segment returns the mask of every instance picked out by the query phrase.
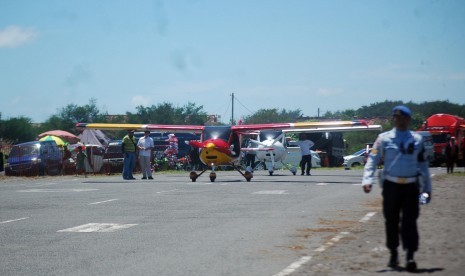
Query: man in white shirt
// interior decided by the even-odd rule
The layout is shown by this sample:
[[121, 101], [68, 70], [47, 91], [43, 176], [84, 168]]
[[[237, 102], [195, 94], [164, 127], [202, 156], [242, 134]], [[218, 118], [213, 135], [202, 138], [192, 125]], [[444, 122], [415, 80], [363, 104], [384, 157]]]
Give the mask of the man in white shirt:
[[150, 131], [144, 131], [144, 136], [140, 138], [137, 144], [137, 146], [139, 150], [139, 160], [143, 176], [142, 179], [153, 179], [152, 175], [151, 166], [151, 161], [150, 163], [152, 150], [154, 148], [154, 144], [153, 140], [150, 136]]
[[301, 169], [301, 175], [304, 175], [304, 172], [306, 172], [306, 175], [311, 175], [310, 172], [312, 166], [311, 161], [312, 163], [311, 147], [313, 147], [314, 143], [314, 142], [308, 139], [306, 134], [302, 133], [299, 137], [299, 141], [297, 143], [301, 149], [302, 159], [300, 163]]

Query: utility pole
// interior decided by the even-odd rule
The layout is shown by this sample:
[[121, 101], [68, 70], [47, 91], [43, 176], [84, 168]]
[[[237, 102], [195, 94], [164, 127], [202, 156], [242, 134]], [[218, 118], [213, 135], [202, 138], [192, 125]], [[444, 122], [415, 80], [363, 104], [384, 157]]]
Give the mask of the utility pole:
[[231, 121], [231, 125], [234, 125], [234, 93], [231, 94], [232, 100], [232, 108]]

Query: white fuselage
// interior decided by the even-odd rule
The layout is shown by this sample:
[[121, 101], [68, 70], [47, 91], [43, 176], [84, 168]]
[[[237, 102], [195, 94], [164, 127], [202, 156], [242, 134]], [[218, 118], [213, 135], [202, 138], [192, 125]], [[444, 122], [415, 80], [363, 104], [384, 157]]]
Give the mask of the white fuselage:
[[264, 151], [258, 151], [257, 153], [257, 157], [258, 159], [268, 163], [269, 162], [279, 162], [283, 161], [286, 157], [287, 153], [286, 149], [282, 143], [282, 142], [278, 141], [273, 144], [273, 140], [264, 140], [266, 141], [261, 141], [261, 144], [257, 147], [260, 148], [271, 148], [274, 150]]

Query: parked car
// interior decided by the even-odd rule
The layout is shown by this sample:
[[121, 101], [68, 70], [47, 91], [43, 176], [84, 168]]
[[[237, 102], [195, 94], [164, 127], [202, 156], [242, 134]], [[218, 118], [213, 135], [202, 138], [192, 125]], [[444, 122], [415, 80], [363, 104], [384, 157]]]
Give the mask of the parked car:
[[103, 157], [103, 163], [102, 170], [106, 173], [118, 173], [122, 172], [123, 166], [124, 158], [122, 150], [122, 140], [113, 140], [112, 142], [111, 140], [105, 150]]
[[13, 146], [9, 154], [9, 156], [5, 165], [5, 174], [12, 176], [22, 176], [51, 175], [57, 175], [61, 174], [62, 164], [62, 154], [55, 141], [34, 141], [32, 142], [22, 143]]
[[[343, 157], [344, 163], [343, 161], [343, 166], [347, 169], [354, 167], [361, 166], [363, 166], [364, 165], [366, 161], [366, 156], [367, 150], [368, 149], [364, 148], [350, 155], [346, 156]], [[371, 149], [370, 147], [369, 152]]]

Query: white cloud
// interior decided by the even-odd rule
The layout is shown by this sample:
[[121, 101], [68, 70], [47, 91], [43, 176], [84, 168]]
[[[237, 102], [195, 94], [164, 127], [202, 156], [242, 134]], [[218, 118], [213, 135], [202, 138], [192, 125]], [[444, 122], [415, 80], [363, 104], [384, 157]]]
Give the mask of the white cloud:
[[446, 76], [446, 79], [450, 80], [454, 80], [461, 81], [465, 80], [465, 72], [456, 72], [458, 73], [453, 73]]
[[134, 107], [141, 106], [149, 106], [152, 98], [140, 95], [137, 95], [132, 97], [131, 102]]
[[342, 93], [343, 90], [338, 88], [319, 88], [317, 91], [317, 96], [323, 96], [325, 97], [337, 95], [341, 93]]
[[0, 48], [4, 47], [7, 48], [15, 48], [20, 46], [26, 43], [33, 41], [38, 35], [33, 29], [25, 29], [18, 26], [9, 26], [0, 31]]

